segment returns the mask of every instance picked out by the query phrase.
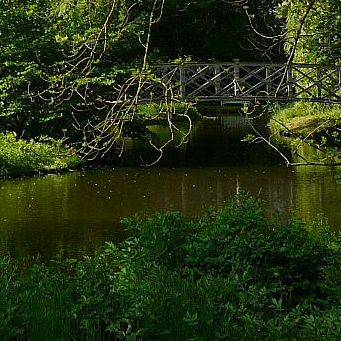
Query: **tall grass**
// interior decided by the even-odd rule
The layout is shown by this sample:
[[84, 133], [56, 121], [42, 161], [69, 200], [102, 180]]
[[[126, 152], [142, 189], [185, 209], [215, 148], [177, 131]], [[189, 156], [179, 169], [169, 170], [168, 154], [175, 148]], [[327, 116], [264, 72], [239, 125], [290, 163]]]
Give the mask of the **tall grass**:
[[331, 104], [317, 103], [313, 103], [300, 101], [296, 103], [288, 105], [284, 107], [278, 106], [273, 109], [274, 113], [277, 118], [286, 118], [288, 119], [296, 117], [303, 117], [310, 116], [333, 119], [339, 119], [341, 116], [341, 105]]
[[337, 135], [339, 130], [335, 129], [341, 125], [341, 105], [330, 104], [302, 102], [304, 101], [282, 107], [277, 105], [271, 109], [272, 113], [270, 123], [270, 127], [272, 131], [280, 133], [287, 130], [287, 128], [296, 133], [301, 134], [304, 136], [313, 132], [318, 133], [322, 131], [328, 130]]
[[0, 265], [0, 340], [235, 340], [339, 340], [341, 336], [341, 238], [325, 230], [313, 233], [298, 221], [273, 218], [269, 220], [263, 216], [262, 200], [241, 194], [217, 210], [210, 210], [198, 219], [184, 220], [179, 212], [158, 213], [149, 218], [135, 217], [124, 221], [134, 236], [118, 246], [108, 242], [102, 251], [96, 255], [80, 260], [76, 259], [53, 261], [46, 265], [36, 265], [23, 273], [7, 258], [2, 258]]

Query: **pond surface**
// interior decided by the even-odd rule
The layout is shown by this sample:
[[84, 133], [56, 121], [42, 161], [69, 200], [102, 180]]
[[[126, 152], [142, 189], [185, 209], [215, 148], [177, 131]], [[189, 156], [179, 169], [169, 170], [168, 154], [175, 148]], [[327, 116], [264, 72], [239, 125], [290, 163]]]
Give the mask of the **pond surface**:
[[[265, 144], [249, 144], [239, 140], [251, 131], [244, 118], [237, 116], [228, 116], [215, 120], [199, 121], [194, 125], [189, 142], [178, 148], [169, 148], [158, 165], [151, 167], [142, 167], [143, 160], [148, 163], [153, 161], [158, 155], [154, 150], [136, 141], [126, 140], [127, 151], [119, 161], [113, 160], [111, 165], [89, 168], [60, 175], [49, 175], [40, 177], [0, 180], [0, 253], [10, 253], [14, 258], [49, 259], [59, 253], [65, 256], [79, 257], [93, 252], [107, 240], [122, 240], [125, 236], [124, 228], [120, 223], [121, 218], [137, 213], [150, 214], [156, 211], [175, 209], [181, 210], [186, 217], [194, 216], [203, 212], [206, 205], [220, 206], [223, 202], [241, 191], [248, 191], [252, 194], [260, 193], [267, 203], [266, 211], [271, 212], [292, 212], [297, 216], [307, 220], [316, 220], [327, 219], [333, 229], [340, 229], [341, 214], [341, 186], [336, 185], [335, 176], [340, 169], [329, 167], [307, 167], [287, 168], [279, 155]], [[166, 139], [166, 128], [159, 126], [151, 128], [160, 135], [160, 143]]]

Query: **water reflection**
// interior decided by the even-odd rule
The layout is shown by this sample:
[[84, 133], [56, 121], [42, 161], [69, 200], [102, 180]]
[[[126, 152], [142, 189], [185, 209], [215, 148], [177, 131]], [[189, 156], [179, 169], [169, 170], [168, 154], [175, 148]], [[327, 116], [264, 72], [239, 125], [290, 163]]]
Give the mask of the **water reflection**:
[[[66, 255], [80, 256], [92, 252], [106, 240], [116, 240], [124, 238], [125, 234], [119, 222], [122, 217], [129, 216], [137, 212], [149, 214], [157, 210], [180, 209], [185, 216], [198, 215], [207, 205], [220, 206], [224, 201], [244, 189], [255, 195], [261, 191], [268, 204], [267, 210], [273, 212], [293, 211], [297, 215], [306, 219], [322, 214], [327, 218], [335, 229], [339, 228], [341, 188], [334, 183], [337, 169], [328, 167], [309, 167], [287, 168], [281, 164], [282, 160], [275, 152], [264, 145], [251, 145], [240, 142], [240, 137], [249, 130], [246, 125], [236, 130], [225, 120], [200, 122], [193, 131], [190, 141], [180, 148], [168, 150], [158, 167], [149, 168], [141, 167], [141, 157], [150, 160], [155, 156], [151, 149], [136, 141], [128, 141], [129, 149], [120, 166], [108, 166], [83, 170], [68, 174], [10, 180], [0, 180], [0, 245], [3, 253], [8, 251], [15, 257], [19, 258], [30, 255], [41, 255], [44, 259], [52, 257], [62, 248]], [[163, 139], [164, 128], [156, 127]]]

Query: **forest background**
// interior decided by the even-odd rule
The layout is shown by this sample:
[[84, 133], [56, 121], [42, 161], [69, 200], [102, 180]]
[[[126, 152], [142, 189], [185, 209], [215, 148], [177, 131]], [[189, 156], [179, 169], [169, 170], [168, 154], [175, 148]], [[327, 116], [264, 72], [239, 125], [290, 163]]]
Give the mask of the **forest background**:
[[[77, 151], [87, 156], [97, 155], [119, 146], [122, 137], [130, 136], [148, 140], [152, 138], [143, 115], [139, 115], [137, 101], [140, 89], [132, 83], [132, 79], [147, 79], [152, 80], [153, 76], [149, 68], [152, 63], [174, 61], [240, 61], [295, 62], [340, 65], [341, 1], [329, 0], [279, 0], [275, 1], [237, 0], [97, 0], [38, 0], [30, 1], [0, 0], [0, 44], [2, 52], [0, 58], [0, 137], [6, 153], [1, 153], [2, 169], [24, 170], [22, 157], [27, 159], [27, 151], [35, 150], [29, 155], [33, 164], [25, 167], [61, 168], [77, 162], [76, 157], [70, 158]], [[16, 149], [17, 158], [14, 162], [10, 150]], [[48, 157], [54, 153], [60, 155], [57, 159]], [[35, 157], [42, 153], [45, 161]], [[120, 106], [115, 105], [123, 99], [125, 104]], [[72, 144], [74, 149], [64, 150]], [[316, 107], [310, 110], [325, 111]], [[30, 143], [18, 141], [19, 137]]]
[[[197, 219], [185, 220], [179, 212], [169, 212], [144, 219], [137, 217], [124, 221], [134, 236], [118, 246], [108, 242], [101, 253], [81, 259], [58, 260], [24, 269], [5, 256], [0, 258], [0, 339], [5, 340], [233, 340], [341, 340], [340, 287], [341, 272], [340, 235], [328, 232], [327, 227], [320, 223], [310, 229], [298, 221], [264, 217], [262, 200], [240, 195], [217, 210], [211, 210]], [[150, 70], [152, 63], [172, 61], [269, 61], [296, 62], [340, 65], [341, 17], [341, 0], [182, 0], [0, 0], [0, 174], [63, 168], [79, 163], [76, 152], [92, 157], [119, 147], [120, 139], [127, 136], [148, 140], [152, 138], [144, 116], [140, 114], [137, 101], [141, 82], [157, 82]], [[307, 114], [328, 114], [329, 107], [305, 105]], [[333, 132], [339, 153], [338, 127], [335, 123]], [[302, 103], [289, 109], [301, 115]], [[341, 117], [340, 110], [335, 110], [335, 122]]]

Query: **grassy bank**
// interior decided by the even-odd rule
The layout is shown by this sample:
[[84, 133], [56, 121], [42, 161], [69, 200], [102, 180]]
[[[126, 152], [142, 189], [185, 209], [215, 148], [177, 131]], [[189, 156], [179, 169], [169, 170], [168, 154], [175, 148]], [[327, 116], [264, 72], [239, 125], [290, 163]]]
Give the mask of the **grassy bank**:
[[340, 238], [323, 230], [312, 232], [299, 222], [291, 220], [282, 222], [274, 217], [271, 222], [263, 217], [261, 200], [243, 195], [228, 202], [220, 209], [211, 211], [196, 219], [185, 221], [179, 212], [169, 212], [148, 218], [137, 217], [124, 220], [134, 237], [117, 246], [109, 242], [100, 254], [80, 260], [59, 260], [20, 271], [8, 257], [0, 260], [0, 340], [202, 340], [339, 340], [341, 336], [341, 261]]
[[322, 134], [330, 131], [335, 134], [339, 131], [336, 129], [341, 127], [341, 105], [334, 105], [317, 103], [300, 102], [283, 107], [275, 107], [270, 124], [272, 131], [282, 134], [289, 135], [294, 135], [296, 134], [304, 137], [310, 134]]
[[61, 141], [56, 141], [50, 138], [40, 139], [40, 141], [26, 140], [20, 139], [13, 133], [0, 133], [0, 176], [24, 174], [32, 174], [42, 172], [48, 172], [59, 171], [67, 168], [76, 166], [81, 162], [80, 158], [73, 154], [72, 150], [68, 150], [62, 145]]
[[[34, 140], [25, 140], [17, 137], [15, 133], [0, 133], [0, 176], [43, 173], [48, 172], [60, 171], [80, 165], [85, 161], [76, 155], [74, 150], [65, 146], [62, 141], [53, 139], [49, 137], [40, 138], [38, 137]], [[164, 104], [154, 104], [142, 105], [138, 105], [138, 120], [128, 127], [126, 134], [131, 137], [144, 139], [152, 137], [147, 134], [146, 124], [157, 124], [166, 122], [167, 118], [166, 108]], [[186, 115], [192, 119], [199, 119], [200, 117], [196, 106], [188, 106], [182, 103], [177, 103], [173, 105], [174, 112], [172, 116], [172, 121], [183, 120], [187, 120]]]
[[340, 165], [341, 159], [341, 106], [328, 104], [300, 102], [282, 107], [273, 107], [270, 123], [270, 129], [277, 137], [277, 141], [291, 147], [294, 159], [299, 164], [306, 163], [310, 163], [318, 165]]

